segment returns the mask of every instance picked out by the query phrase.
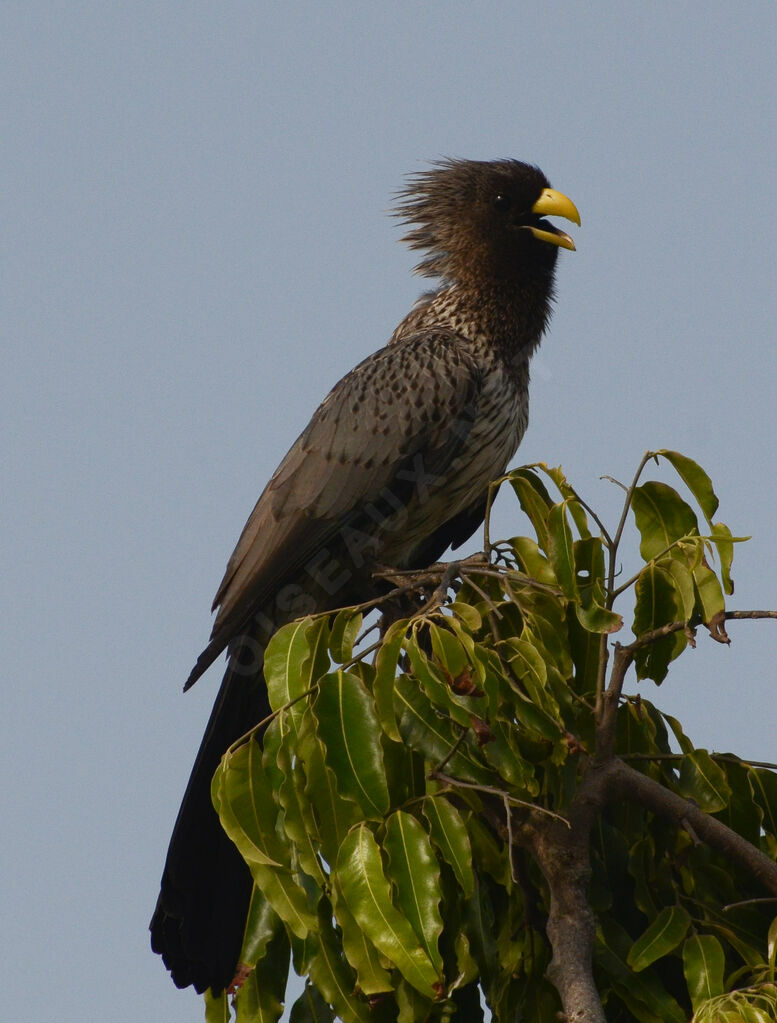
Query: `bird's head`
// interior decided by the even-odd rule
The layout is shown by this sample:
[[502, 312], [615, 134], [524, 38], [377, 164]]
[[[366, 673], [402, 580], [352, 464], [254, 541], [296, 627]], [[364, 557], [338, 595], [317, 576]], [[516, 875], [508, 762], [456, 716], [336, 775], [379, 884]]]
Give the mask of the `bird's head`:
[[544, 218], [559, 215], [580, 225], [579, 213], [569, 198], [550, 188], [548, 180], [538, 168], [515, 160], [485, 161], [445, 159], [410, 177], [406, 186], [399, 194], [395, 214], [413, 228], [402, 238], [414, 249], [424, 250], [426, 254], [415, 271], [428, 277], [439, 277], [452, 282], [519, 281], [534, 270], [552, 272], [560, 246], [574, 251], [573, 239]]

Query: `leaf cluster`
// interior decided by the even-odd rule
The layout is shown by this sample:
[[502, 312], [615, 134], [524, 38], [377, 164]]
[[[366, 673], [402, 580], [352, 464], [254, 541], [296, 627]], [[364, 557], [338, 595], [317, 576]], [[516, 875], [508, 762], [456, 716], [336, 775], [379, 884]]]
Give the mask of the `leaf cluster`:
[[[623, 695], [623, 673], [633, 663], [638, 678], [660, 683], [701, 624], [725, 641], [725, 598], [732, 593], [731, 566], [735, 537], [714, 518], [718, 504], [707, 474], [687, 457], [665, 450], [646, 456], [625, 495], [622, 518], [611, 532], [557, 469], [535, 464], [505, 476], [532, 531], [487, 548], [488, 562], [460, 564], [448, 601], [427, 592], [416, 613], [387, 627], [376, 650], [358, 646], [363, 614], [352, 609], [293, 622], [277, 632], [266, 650], [265, 674], [274, 716], [260, 740], [253, 733], [226, 754], [213, 781], [213, 800], [225, 828], [250, 867], [255, 884], [241, 958], [247, 978], [233, 1004], [240, 1023], [280, 1018], [290, 964], [307, 981], [290, 1019], [394, 1022], [483, 1018], [484, 1002], [497, 1020], [548, 1023], [570, 1007], [547, 977], [554, 951], [546, 933], [552, 895], [535, 848], [560, 828], [572, 830], [583, 779], [593, 766], [615, 757], [659, 786], [694, 803], [770, 858], [777, 856], [777, 776], [769, 770], [693, 747], [679, 723], [640, 697]], [[581, 837], [588, 858], [587, 897], [596, 921], [592, 963], [596, 985], [610, 1020], [683, 1021], [706, 1003], [753, 979], [772, 954], [774, 904], [754, 900], [765, 893], [742, 865], [700, 841], [691, 828], [632, 799], [605, 794]], [[641, 538], [632, 574], [618, 573], [623, 532], [630, 515]], [[657, 480], [640, 481], [650, 458], [661, 458], [676, 471], [688, 495]], [[207, 998], [207, 1020], [228, 1019], [227, 995]], [[624, 633], [628, 605], [629, 643], [612, 645], [612, 635]]]

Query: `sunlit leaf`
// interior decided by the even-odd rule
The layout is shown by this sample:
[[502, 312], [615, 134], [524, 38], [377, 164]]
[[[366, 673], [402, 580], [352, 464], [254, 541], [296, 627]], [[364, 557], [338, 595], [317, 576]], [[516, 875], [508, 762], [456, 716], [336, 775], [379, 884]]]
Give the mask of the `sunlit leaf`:
[[334, 861], [338, 850], [348, 831], [361, 817], [356, 801], [343, 796], [338, 790], [337, 781], [334, 771], [326, 764], [323, 744], [316, 734], [317, 723], [313, 714], [310, 710], [301, 723], [297, 753], [297, 763], [304, 781], [303, 794], [313, 808], [316, 827], [315, 838], [320, 842], [323, 855], [330, 863]]
[[380, 820], [389, 807], [389, 797], [380, 741], [381, 730], [372, 700], [361, 680], [355, 675], [343, 670], [324, 676], [313, 704], [314, 712], [319, 724], [319, 735], [324, 745], [326, 762], [334, 773], [339, 791], [357, 801], [366, 815]]
[[333, 1007], [337, 1018], [345, 1023], [371, 1023], [372, 1016], [367, 1001], [356, 993], [356, 974], [344, 959], [340, 940], [333, 925], [331, 915], [331, 907], [326, 899], [322, 899], [318, 911], [318, 939], [315, 953], [310, 962], [310, 978], [328, 1003]]
[[559, 586], [564, 594], [570, 599], [575, 600], [578, 595], [576, 582], [573, 535], [567, 519], [567, 509], [566, 502], [561, 502], [553, 506], [548, 515], [548, 523], [549, 545], [548, 554]]
[[265, 652], [263, 669], [271, 705], [274, 710], [292, 704], [287, 714], [288, 727], [295, 731], [305, 708], [304, 702], [294, 702], [314, 684], [329, 667], [327, 644], [329, 629], [325, 618], [313, 619], [309, 617], [284, 626], [273, 635]]
[[452, 679], [459, 677], [464, 670], [469, 667], [468, 659], [465, 651], [456, 636], [451, 632], [430, 622], [428, 628], [434, 654], [438, 662], [448, 673]]
[[548, 514], [553, 503], [543, 483], [530, 468], [516, 470], [509, 475], [509, 481], [524, 511], [529, 518], [536, 533], [539, 546], [548, 554], [548, 529], [547, 522]]
[[585, 629], [592, 632], [609, 634], [617, 631], [622, 627], [623, 621], [621, 615], [605, 607], [604, 554], [601, 538], [589, 537], [574, 543], [574, 556], [576, 580], [579, 599], [575, 603], [575, 611], [578, 619]]
[[443, 927], [439, 906], [442, 897], [439, 865], [432, 849], [429, 836], [418, 820], [406, 812], [397, 810], [386, 819], [383, 847], [388, 857], [388, 874], [395, 888], [397, 906], [410, 923], [438, 974], [443, 973], [443, 963], [438, 944]]
[[700, 564], [692, 571], [702, 618], [705, 623], [709, 623], [714, 616], [725, 609], [725, 600], [720, 582], [714, 572], [704, 564]]
[[427, 997], [434, 998], [439, 990], [440, 977], [407, 918], [398, 911], [391, 900], [389, 883], [385, 876], [377, 842], [367, 826], [362, 824], [349, 833], [341, 848], [337, 862], [337, 877], [350, 911], [374, 945], [396, 966], [408, 982]]
[[388, 736], [395, 741], [401, 741], [397, 726], [394, 705], [394, 687], [398, 669], [397, 664], [407, 629], [407, 621], [401, 620], [392, 624], [385, 633], [381, 646], [377, 653], [375, 663], [376, 671], [373, 687], [373, 697], [375, 701], [377, 716], [381, 726]]
[[719, 503], [708, 475], [696, 462], [686, 456], [674, 451], [664, 449], [654, 452], [671, 463], [697, 501], [710, 525]]
[[717, 551], [720, 567], [720, 571], [724, 593], [731, 596], [734, 592], [734, 587], [730, 572], [733, 559], [734, 539], [729, 528], [724, 523], [718, 522], [710, 525], [710, 535]]
[[693, 576], [687, 565], [677, 559], [669, 559], [661, 563], [661, 567], [671, 578], [675, 591], [675, 597], [677, 608], [678, 620], [691, 621], [696, 607], [696, 595]]
[[527, 575], [546, 585], [556, 587], [558, 583], [552, 566], [550, 562], [540, 549], [536, 541], [530, 538], [518, 536], [510, 539], [509, 543], [512, 548], [519, 565]]
[[677, 540], [691, 534], [698, 534], [698, 523], [693, 511], [674, 489], [660, 482], [648, 481], [634, 489], [632, 507], [637, 527], [641, 535], [640, 552], [645, 562], [660, 556]]
[[382, 964], [380, 955], [356, 921], [348, 907], [338, 884], [335, 884], [332, 894], [334, 915], [341, 930], [343, 951], [349, 964], [355, 969], [359, 988], [365, 995], [369, 996], [393, 990], [393, 982], [389, 973]]
[[482, 617], [474, 606], [463, 601], [456, 600], [449, 606], [457, 620], [461, 622], [464, 627], [472, 633], [477, 632], [480, 628], [482, 624]]
[[459, 813], [446, 797], [440, 796], [429, 796], [424, 799], [422, 806], [424, 815], [429, 823], [430, 837], [443, 859], [451, 866], [459, 884], [467, 896], [472, 894], [474, 880], [472, 862], [472, 852], [466, 827]]
[[353, 656], [353, 645], [361, 630], [363, 618], [359, 612], [355, 614], [347, 608], [338, 613], [332, 626], [329, 641], [329, 646], [333, 659], [338, 663], [342, 664], [350, 660]]

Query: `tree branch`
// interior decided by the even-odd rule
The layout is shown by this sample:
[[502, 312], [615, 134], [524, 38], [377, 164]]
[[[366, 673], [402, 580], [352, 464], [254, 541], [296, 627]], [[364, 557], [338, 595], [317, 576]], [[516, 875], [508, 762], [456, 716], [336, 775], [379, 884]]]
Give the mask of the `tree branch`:
[[672, 792], [648, 776], [636, 770], [618, 758], [614, 759], [602, 768], [606, 797], [623, 799], [639, 803], [650, 811], [679, 823], [686, 820], [700, 840], [721, 852], [730, 860], [748, 872], [769, 891], [777, 896], [777, 864], [754, 846], [724, 824], [699, 808], [694, 802]]
[[591, 874], [590, 853], [590, 831], [594, 819], [601, 809], [603, 792], [598, 769], [592, 765], [586, 771], [570, 806], [567, 827], [554, 820], [543, 819], [534, 813], [521, 830], [524, 842], [530, 849], [548, 884], [550, 901], [546, 930], [553, 955], [546, 974], [559, 993], [566, 1020], [572, 1023], [606, 1023], [600, 995], [593, 978], [592, 965], [595, 930], [595, 917], [588, 899], [588, 888]]

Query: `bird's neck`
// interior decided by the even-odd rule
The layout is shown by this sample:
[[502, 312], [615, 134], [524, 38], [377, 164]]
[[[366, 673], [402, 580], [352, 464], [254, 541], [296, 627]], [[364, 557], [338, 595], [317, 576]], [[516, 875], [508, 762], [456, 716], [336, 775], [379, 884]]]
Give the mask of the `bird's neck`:
[[497, 354], [509, 364], [526, 363], [539, 343], [548, 323], [553, 294], [552, 276], [548, 275], [543, 280], [520, 283], [490, 282], [476, 286], [454, 283], [423, 296], [400, 324], [391, 339], [392, 343], [424, 329], [441, 328], [451, 330], [476, 349], [481, 348], [491, 356]]

